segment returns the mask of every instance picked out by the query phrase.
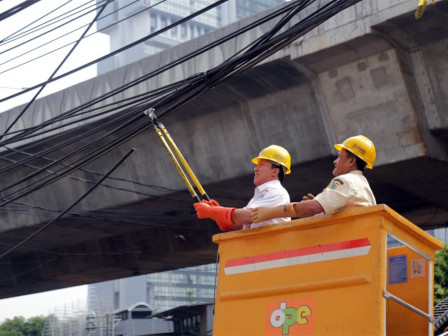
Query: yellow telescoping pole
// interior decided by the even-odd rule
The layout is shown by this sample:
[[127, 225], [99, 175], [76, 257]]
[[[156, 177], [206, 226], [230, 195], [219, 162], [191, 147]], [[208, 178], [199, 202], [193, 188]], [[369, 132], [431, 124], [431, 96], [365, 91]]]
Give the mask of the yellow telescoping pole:
[[201, 202], [193, 187], [182, 169], [182, 168], [171, 150], [162, 133], [160, 129], [154, 124], [156, 131], [160, 138], [164, 146], [172, 160], [179, 174], [183, 180], [188, 190], [193, 198], [196, 202]]
[[183, 156], [174, 142], [167, 131], [163, 124], [161, 124], [161, 129], [168, 141], [170, 143], [180, 160], [183, 165], [199, 191], [202, 197], [208, 200], [210, 200], [210, 198], [206, 193], [199, 181], [193, 172]]
[[173, 148], [176, 154], [180, 160], [182, 164], [198, 189], [203, 199], [210, 200], [210, 198], [205, 191], [183, 156], [166, 129], [162, 123], [158, 121], [153, 108], [152, 108], [145, 112], [151, 119], [158, 134], [167, 151], [176, 167], [180, 175], [184, 181], [193, 198], [199, 202], [200, 202], [199, 198], [193, 188], [191, 184], [173, 153], [166, 140], [165, 141], [165, 137]]
[[[423, 13], [425, 10], [428, 3], [428, 0], [419, 0], [417, 8], [415, 12], [415, 18], [418, 19], [422, 17]], [[432, 4], [436, 3], [434, 2], [436, 1], [432, 0]]]

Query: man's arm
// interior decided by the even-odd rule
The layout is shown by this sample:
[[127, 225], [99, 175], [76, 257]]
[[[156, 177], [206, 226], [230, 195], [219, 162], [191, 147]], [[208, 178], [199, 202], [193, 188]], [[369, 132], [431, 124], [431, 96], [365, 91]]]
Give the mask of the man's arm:
[[309, 199], [311, 200], [305, 200], [300, 202], [294, 203], [294, 209], [296, 214], [297, 215], [293, 217], [298, 217], [298, 218], [314, 216], [315, 215], [324, 212], [323, 208], [319, 202], [313, 199]]
[[195, 209], [197, 213], [199, 219], [209, 218], [214, 220], [218, 225], [222, 231], [226, 231], [242, 229], [243, 225], [247, 225], [252, 223], [251, 219], [252, 209], [239, 209], [228, 207], [224, 207], [220, 206], [216, 201], [202, 201], [204, 202], [194, 204]]
[[307, 200], [295, 203], [284, 204], [276, 207], [262, 207], [253, 209], [251, 220], [255, 223], [265, 221], [273, 218], [286, 217], [307, 217], [315, 215], [324, 212], [323, 208], [318, 201], [314, 200]]
[[208, 218], [214, 219], [222, 231], [237, 230], [242, 229], [244, 225], [248, 225], [252, 224], [252, 219], [253, 207], [259, 205], [259, 206], [263, 205], [278, 204], [289, 199], [289, 194], [285, 200], [284, 193], [275, 188], [271, 188], [265, 190], [263, 195], [256, 200], [252, 199], [250, 203], [250, 208], [230, 208], [222, 207], [214, 200], [208, 201], [204, 200], [200, 203], [195, 203], [194, 205], [199, 219]]
[[232, 220], [234, 224], [232, 230], [237, 230], [242, 229], [243, 225], [250, 225], [252, 222], [251, 216], [252, 216], [253, 209], [245, 208], [240, 208], [233, 211], [232, 216]]

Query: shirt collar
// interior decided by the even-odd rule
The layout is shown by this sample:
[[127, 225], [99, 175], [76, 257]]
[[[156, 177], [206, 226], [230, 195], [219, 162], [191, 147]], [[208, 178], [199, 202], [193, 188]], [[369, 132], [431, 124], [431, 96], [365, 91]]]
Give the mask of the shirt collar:
[[360, 170], [354, 170], [350, 172], [348, 173], [350, 174], [363, 175], [363, 172]]
[[273, 185], [281, 184], [279, 180], [273, 180], [266, 182], [261, 185], [255, 188], [259, 190], [259, 191], [270, 186], [275, 186]]

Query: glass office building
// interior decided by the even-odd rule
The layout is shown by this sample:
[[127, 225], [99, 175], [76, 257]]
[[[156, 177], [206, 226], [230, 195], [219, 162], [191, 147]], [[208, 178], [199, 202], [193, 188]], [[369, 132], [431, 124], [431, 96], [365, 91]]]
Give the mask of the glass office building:
[[[98, 64], [98, 74], [102, 74], [115, 69], [137, 61], [145, 57], [200, 36], [211, 31], [284, 2], [286, 0], [230, 0], [176, 26], [175, 23], [216, 2], [216, 0], [169, 0], [165, 1], [157, 0], [143, 0], [131, 2], [124, 0], [117, 0], [109, 3], [97, 24], [97, 30], [110, 36], [110, 51], [114, 51], [141, 39], [146, 40], [103, 61]], [[150, 34], [162, 30], [170, 25], [174, 26], [148, 39], [144, 39]]]
[[156, 273], [147, 275], [147, 301], [156, 311], [161, 311], [184, 305], [212, 302], [214, 300], [215, 280], [216, 268], [214, 264], [200, 266], [176, 270], [168, 272]]
[[93, 312], [99, 316], [109, 314], [115, 311], [125, 309], [139, 302], [143, 302], [148, 303], [155, 312], [159, 312], [180, 306], [185, 305], [197, 304], [211, 302], [214, 300], [214, 296], [216, 273], [216, 264], [205, 265], [146, 275], [144, 275], [92, 284], [88, 286], [88, 311]]

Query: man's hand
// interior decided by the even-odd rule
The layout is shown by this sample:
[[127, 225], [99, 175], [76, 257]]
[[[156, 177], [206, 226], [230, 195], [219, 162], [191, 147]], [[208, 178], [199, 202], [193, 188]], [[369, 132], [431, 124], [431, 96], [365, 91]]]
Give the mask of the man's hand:
[[202, 199], [202, 202], [207, 204], [211, 206], [220, 206], [220, 205], [216, 200], [212, 199], [210, 199], [210, 201], [204, 199], [203, 201]]
[[286, 204], [274, 207], [261, 207], [253, 209], [251, 218], [253, 223], [257, 223], [265, 221], [273, 218], [290, 217], [297, 217], [294, 208], [294, 203]]
[[204, 201], [204, 200], [200, 203], [194, 203], [194, 207], [197, 213], [197, 217], [200, 219], [208, 218], [212, 218], [211, 215], [211, 210], [212, 206], [208, 204], [208, 201]]
[[307, 195], [302, 197], [302, 200], [310, 200], [314, 199], [314, 195], [313, 195], [309, 193]]
[[[210, 218], [214, 220], [218, 225], [222, 231], [228, 231], [232, 229], [234, 224], [232, 220], [232, 214], [235, 208], [222, 207], [218, 205], [210, 205], [210, 201], [203, 201], [200, 203], [194, 203], [194, 207], [196, 211], [198, 219]], [[218, 204], [215, 200], [213, 204]]]

